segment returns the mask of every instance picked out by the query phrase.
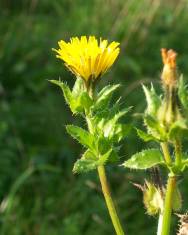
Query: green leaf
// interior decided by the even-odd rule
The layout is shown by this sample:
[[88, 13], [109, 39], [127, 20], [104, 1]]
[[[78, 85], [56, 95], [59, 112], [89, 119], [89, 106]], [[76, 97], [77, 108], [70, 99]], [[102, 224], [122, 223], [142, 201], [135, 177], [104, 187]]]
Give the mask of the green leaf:
[[130, 106], [129, 108], [125, 108], [115, 114], [114, 117], [109, 121], [113, 121], [115, 123], [123, 116], [128, 112], [130, 111]]
[[109, 157], [111, 153], [111, 150], [110, 150], [103, 155], [98, 158], [94, 159], [94, 154], [90, 151], [86, 151], [82, 157], [81, 159], [77, 160], [75, 164], [74, 165], [73, 172], [76, 173], [82, 173], [87, 172], [93, 170], [95, 170], [98, 166], [105, 165], [108, 160]]
[[70, 106], [71, 111], [75, 114], [84, 112], [85, 108], [87, 110], [93, 105], [93, 101], [85, 90], [84, 85], [82, 79], [78, 78], [77, 79], [73, 88], [73, 91], [71, 92], [70, 88], [64, 83], [60, 81], [55, 80], [51, 80], [49, 81], [61, 87], [62, 90], [67, 104]]
[[144, 117], [144, 121], [148, 129], [148, 130], [151, 134], [153, 136], [157, 139], [162, 140], [166, 140], [166, 134], [164, 129], [157, 120], [158, 119], [156, 119], [150, 115], [145, 115]]
[[147, 126], [150, 128], [157, 130], [159, 132], [160, 132], [162, 128], [160, 127], [158, 122], [155, 118], [150, 115], [145, 115], [144, 118], [144, 120]]
[[146, 109], [147, 114], [148, 114], [155, 117], [158, 110], [161, 104], [161, 100], [159, 96], [156, 93], [154, 88], [152, 84], [151, 83], [151, 88], [150, 90], [146, 87], [144, 85], [142, 86], [146, 97], [147, 105], [147, 111]]
[[68, 84], [67, 86], [64, 82], [56, 80], [49, 80], [50, 82], [54, 84], [59, 86], [62, 90], [64, 95], [64, 97], [68, 105], [70, 105], [70, 102], [71, 104], [73, 98], [72, 95], [70, 88], [69, 89]]
[[104, 135], [105, 137], [109, 137], [110, 139], [113, 138], [114, 134], [118, 131], [117, 129], [117, 127], [118, 129], [117, 124], [120, 118], [126, 114], [126, 113], [130, 110], [126, 108], [126, 109], [123, 110], [115, 114], [111, 119], [107, 120], [107, 122], [103, 125], [102, 129], [103, 128]]
[[108, 162], [117, 162], [119, 160], [119, 156], [118, 156], [117, 152], [119, 149], [114, 147], [109, 139], [103, 136], [100, 136], [98, 139], [97, 144], [97, 148], [100, 155], [104, 155], [105, 153], [110, 152], [110, 155], [108, 160], [110, 161]]
[[74, 138], [81, 144], [85, 147], [86, 147], [92, 150], [95, 150], [95, 138], [92, 134], [85, 130], [77, 126], [71, 125], [67, 125], [66, 128], [68, 133]]
[[112, 95], [115, 90], [121, 86], [118, 84], [116, 85], [109, 85], [105, 87], [98, 93], [94, 109], [96, 110], [106, 108], [108, 105], [110, 101]]
[[109, 159], [112, 152], [112, 149], [110, 149], [110, 150], [106, 152], [106, 153], [99, 157], [98, 163], [98, 167], [100, 165], [105, 165], [106, 163]]
[[127, 135], [130, 130], [130, 125], [122, 124], [119, 123], [119, 119], [127, 113], [130, 109], [131, 108], [126, 108], [120, 111], [112, 112], [114, 111], [112, 108], [111, 112], [103, 112], [95, 115], [95, 122], [97, 127], [99, 131], [104, 137], [108, 138], [113, 141], [119, 142], [123, 137]]
[[96, 161], [88, 159], [79, 159], [79, 161], [78, 159], [74, 165], [73, 170], [74, 173], [82, 173], [87, 172], [93, 170], [97, 168]]
[[140, 152], [133, 155], [129, 160], [125, 161], [126, 162], [122, 165], [125, 167], [133, 169], [141, 169], [141, 170], [150, 168], [155, 166], [155, 165], [164, 163], [163, 157], [161, 153], [158, 149], [147, 149], [149, 150], [144, 150]]
[[159, 140], [152, 135], [145, 132], [141, 130], [136, 128], [137, 133], [140, 138], [146, 142], [151, 141], [157, 141]]
[[114, 129], [111, 135], [112, 136], [109, 136], [112, 141], [112, 142], [117, 143], [118, 143], [130, 133], [132, 126], [131, 124], [116, 124], [114, 127]]
[[100, 155], [104, 155], [105, 153], [111, 151], [109, 152], [113, 151], [110, 149], [112, 149], [112, 145], [109, 139], [103, 136], [100, 136], [98, 139], [97, 144], [97, 148]]

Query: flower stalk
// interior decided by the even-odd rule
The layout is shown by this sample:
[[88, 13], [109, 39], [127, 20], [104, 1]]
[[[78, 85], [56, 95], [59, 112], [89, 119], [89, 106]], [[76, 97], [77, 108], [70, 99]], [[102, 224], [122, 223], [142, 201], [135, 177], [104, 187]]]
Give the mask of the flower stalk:
[[102, 190], [106, 203], [111, 219], [115, 230], [117, 235], [125, 235], [124, 231], [123, 230], [118, 216], [116, 210], [111, 194], [107, 180], [107, 179], [104, 166], [99, 166], [98, 169], [99, 178], [101, 183]]

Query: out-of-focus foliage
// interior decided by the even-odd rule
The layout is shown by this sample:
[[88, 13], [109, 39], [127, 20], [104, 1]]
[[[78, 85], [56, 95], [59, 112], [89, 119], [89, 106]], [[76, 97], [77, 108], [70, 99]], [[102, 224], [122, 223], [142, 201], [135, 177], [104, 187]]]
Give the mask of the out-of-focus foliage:
[[[126, 102], [124, 107], [133, 106], [133, 112], [140, 113], [145, 109], [144, 95], [141, 88], [142, 83], [159, 82], [161, 63], [159, 50], [161, 47], [174, 48], [179, 54], [179, 66], [184, 74], [188, 74], [188, 30], [187, 26], [188, 18], [187, 12], [188, 8], [187, 0], [174, 1], [150, 0], [92, 0], [88, 1], [82, 0], [16, 0], [0, 0], [0, 7], [0, 201], [0, 234], [6, 235], [91, 235], [114, 234], [104, 203], [97, 177], [95, 172], [77, 176], [72, 174], [73, 163], [79, 157], [81, 152], [80, 146], [67, 135], [64, 126], [72, 122], [73, 118], [65, 103], [60, 91], [49, 83], [46, 79], [58, 79], [59, 76], [71, 86], [73, 82], [73, 77], [55, 57], [52, 47], [57, 47], [57, 41], [61, 39], [68, 40], [71, 36], [94, 35], [121, 42], [121, 53], [118, 60], [109, 73], [105, 75], [100, 84], [101, 87], [110, 83], [121, 83], [122, 102]], [[142, 181], [142, 173], [136, 173], [113, 165], [108, 168], [108, 173], [114, 195], [122, 220], [130, 234], [137, 232], [141, 235], [153, 233], [156, 225], [154, 217], [147, 219], [141, 199], [141, 193], [129, 182]], [[122, 146], [122, 162], [143, 147], [144, 143], [132, 134]], [[128, 116], [139, 127], [141, 123], [139, 115]], [[184, 207], [188, 206], [185, 196]], [[149, 143], [147, 147], [155, 147]], [[188, 192], [184, 189], [184, 195]]]

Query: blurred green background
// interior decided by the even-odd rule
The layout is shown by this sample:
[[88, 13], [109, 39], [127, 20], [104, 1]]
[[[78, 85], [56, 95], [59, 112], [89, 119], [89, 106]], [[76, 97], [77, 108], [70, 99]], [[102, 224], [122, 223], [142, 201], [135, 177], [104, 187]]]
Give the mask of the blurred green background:
[[[84, 175], [72, 175], [73, 164], [80, 155], [82, 151], [81, 147], [66, 133], [64, 125], [73, 122], [81, 125], [83, 121], [74, 119], [64, 101], [61, 91], [46, 80], [60, 77], [72, 86], [74, 78], [64, 67], [61, 61], [56, 59], [54, 52], [50, 49], [57, 46], [57, 41], [61, 39], [67, 40], [72, 36], [93, 35], [121, 42], [121, 53], [116, 63], [109, 73], [105, 75], [99, 86], [103, 86], [110, 83], [121, 83], [120, 95], [125, 106], [133, 106], [133, 112], [127, 116], [127, 122], [131, 121], [137, 126], [143, 125], [139, 116], [132, 113], [142, 113], [145, 108], [145, 102], [141, 84], [154, 82], [158, 88], [161, 68], [160, 47], [174, 48], [179, 53], [178, 62], [179, 68], [184, 74], [188, 74], [188, 0], [183, 0], [65, 0], [0, 0], [0, 235], [113, 235], [114, 233], [104, 202], [96, 172], [89, 173]], [[131, 182], [144, 183], [143, 173], [130, 171], [117, 166], [108, 166], [107, 170], [108, 176], [121, 219], [130, 234], [139, 233], [140, 235], [155, 234], [156, 224], [156, 218], [147, 216], [142, 203], [142, 193], [133, 186]], [[140, 149], [144, 148], [145, 144], [133, 133], [122, 143], [121, 156], [123, 161]], [[188, 189], [182, 187], [184, 202], [184, 209], [188, 206], [187, 197]]]

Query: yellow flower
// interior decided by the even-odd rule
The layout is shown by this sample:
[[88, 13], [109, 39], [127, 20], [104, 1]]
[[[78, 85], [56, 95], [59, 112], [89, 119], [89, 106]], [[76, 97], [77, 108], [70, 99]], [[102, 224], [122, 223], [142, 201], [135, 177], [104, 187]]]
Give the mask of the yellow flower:
[[59, 58], [65, 62], [65, 64], [69, 69], [72, 72], [77, 76], [83, 78], [87, 83], [90, 79], [94, 80], [98, 79], [102, 75], [110, 68], [116, 59], [120, 51], [118, 42], [113, 42], [108, 45], [108, 41], [100, 39], [99, 43], [94, 36], [85, 37], [87, 36], [83, 36], [79, 39], [78, 37], [74, 37], [70, 39], [70, 42], [66, 42], [62, 40], [58, 42], [59, 49], [52, 49], [57, 52], [57, 58]]

